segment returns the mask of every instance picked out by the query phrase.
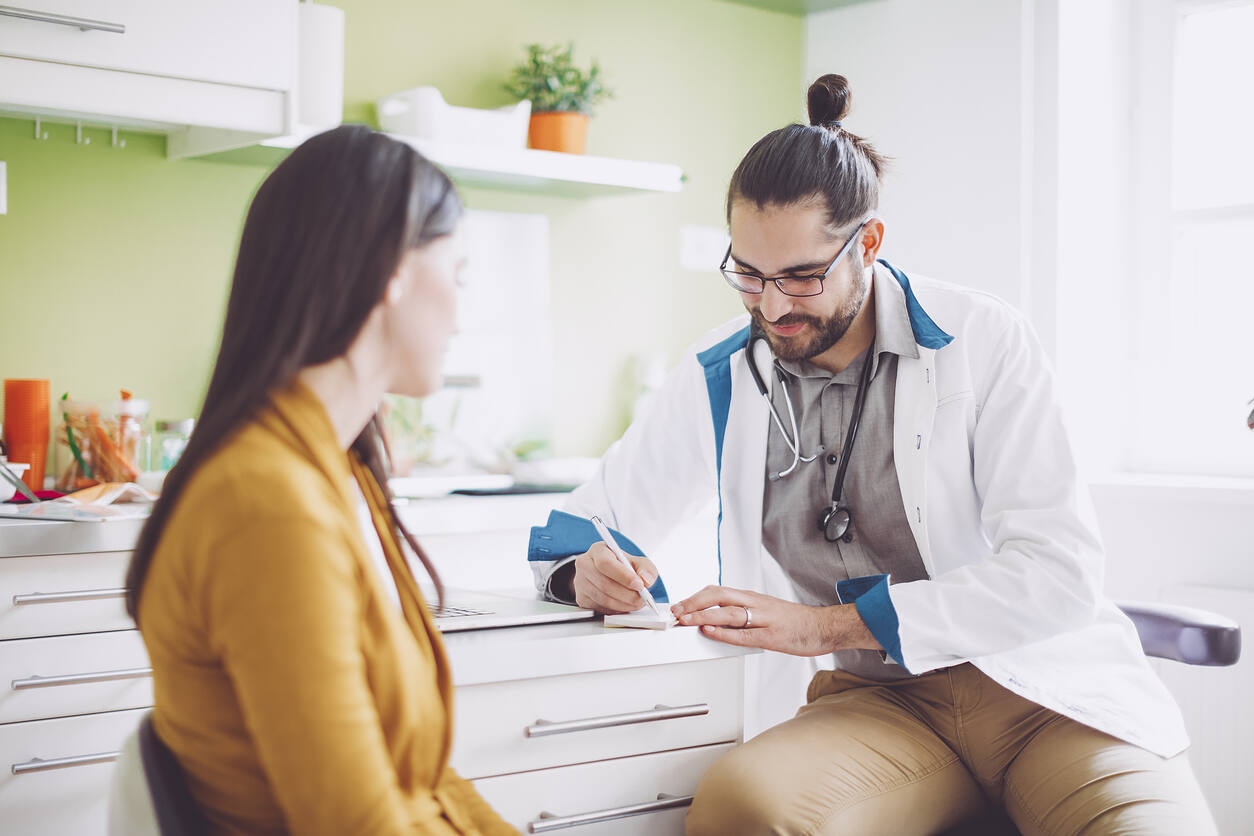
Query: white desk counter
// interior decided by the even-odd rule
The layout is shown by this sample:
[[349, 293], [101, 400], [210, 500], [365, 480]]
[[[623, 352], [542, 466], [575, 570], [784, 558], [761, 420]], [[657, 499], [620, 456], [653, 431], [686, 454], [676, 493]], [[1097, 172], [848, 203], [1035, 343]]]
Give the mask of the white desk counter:
[[[680, 834], [690, 794], [709, 765], [743, 738], [744, 663], [749, 651], [704, 639], [693, 627], [654, 631], [607, 628], [590, 621], [448, 634], [446, 638], [455, 689], [453, 766], [475, 784], [503, 816], [525, 833], [574, 828], [578, 834]], [[125, 571], [141, 522], [80, 523], [0, 521], [0, 718], [0, 831], [85, 836], [105, 833], [107, 789], [115, 751], [152, 703], [151, 679], [143, 644], [123, 608]], [[528, 497], [525, 508], [513, 508], [507, 498], [461, 498], [408, 508], [415, 531], [425, 542], [439, 536], [449, 560], [508, 544], [497, 572], [463, 570], [464, 577], [491, 575], [494, 588], [528, 581], [518, 541], [545, 501]], [[485, 515], [502, 523], [501, 531], [426, 533], [437, 518], [447, 530], [452, 509], [468, 520]], [[513, 566], [521, 569], [517, 577], [501, 578]]]
[[644, 666], [695, 662], [743, 656], [757, 651], [716, 642], [705, 637], [694, 627], [672, 627], [669, 631], [603, 627], [599, 619], [511, 628], [456, 632], [442, 636], [452, 663], [454, 685], [460, 686]]

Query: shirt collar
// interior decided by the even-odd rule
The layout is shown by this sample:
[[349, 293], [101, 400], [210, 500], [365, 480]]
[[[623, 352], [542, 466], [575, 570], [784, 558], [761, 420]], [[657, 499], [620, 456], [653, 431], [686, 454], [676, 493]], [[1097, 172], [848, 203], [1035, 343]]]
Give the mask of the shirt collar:
[[876, 355], [888, 352], [904, 357], [916, 359], [920, 356], [910, 319], [904, 290], [887, 269], [877, 262], [873, 268], [873, 276], [876, 304]]

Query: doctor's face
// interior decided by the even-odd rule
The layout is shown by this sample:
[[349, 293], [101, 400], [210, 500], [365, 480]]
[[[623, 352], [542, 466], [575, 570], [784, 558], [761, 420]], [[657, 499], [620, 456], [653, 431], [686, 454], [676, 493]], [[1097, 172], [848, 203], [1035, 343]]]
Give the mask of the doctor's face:
[[[727, 269], [768, 278], [792, 278], [820, 275], [831, 265], [820, 294], [812, 296], [789, 296], [780, 291], [777, 285], [768, 281], [760, 294], [740, 292], [743, 304], [766, 337], [777, 358], [795, 360], [814, 358], [829, 349], [843, 337], [866, 301], [876, 246], [866, 247], [856, 241], [833, 266], [832, 262], [858, 227], [856, 222], [834, 232], [827, 224], [826, 209], [820, 202], [758, 208], [752, 201], [734, 201], [730, 214], [731, 254]], [[865, 238], [869, 230], [865, 227], [858, 238]]]

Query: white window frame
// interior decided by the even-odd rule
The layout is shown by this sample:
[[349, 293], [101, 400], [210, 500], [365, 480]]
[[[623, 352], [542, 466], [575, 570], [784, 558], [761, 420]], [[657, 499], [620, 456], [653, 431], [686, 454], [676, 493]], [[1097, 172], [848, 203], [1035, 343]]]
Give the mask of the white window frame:
[[[1158, 329], [1170, 321], [1172, 245], [1183, 225], [1193, 221], [1254, 217], [1254, 203], [1199, 209], [1175, 210], [1172, 203], [1172, 134], [1176, 36], [1181, 19], [1191, 12], [1250, 4], [1248, 0], [1139, 0], [1134, 18], [1134, 83], [1132, 92], [1133, 162], [1130, 197], [1135, 217], [1127, 298], [1133, 323], [1131, 337], [1134, 342], [1132, 416], [1146, 416], [1154, 407], [1154, 398], [1163, 396], [1164, 389], [1154, 364], [1135, 357], [1152, 357], [1160, 339]], [[1122, 458], [1126, 471], [1164, 470], [1145, 454], [1149, 447], [1134, 431], [1128, 436]], [[1215, 474], [1205, 467], [1187, 468], [1176, 466], [1171, 469], [1189, 475], [1217, 475], [1254, 477], [1254, 465], [1247, 471]], [[1175, 430], [1154, 443], [1172, 444]], [[1250, 380], [1250, 395], [1254, 397], [1254, 379]], [[1254, 451], [1254, 432], [1249, 445]], [[1174, 396], [1168, 386], [1166, 396]], [[1234, 413], [1233, 422], [1241, 419]]]

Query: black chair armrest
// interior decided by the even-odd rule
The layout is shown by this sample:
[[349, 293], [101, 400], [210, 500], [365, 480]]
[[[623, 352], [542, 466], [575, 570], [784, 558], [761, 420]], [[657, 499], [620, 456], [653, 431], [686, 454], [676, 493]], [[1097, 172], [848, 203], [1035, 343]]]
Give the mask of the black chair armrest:
[[1240, 659], [1241, 637], [1239, 625], [1233, 620], [1205, 610], [1176, 605], [1141, 601], [1117, 601], [1119, 608], [1134, 622], [1146, 655], [1178, 661], [1193, 665], [1226, 666], [1235, 664]]

